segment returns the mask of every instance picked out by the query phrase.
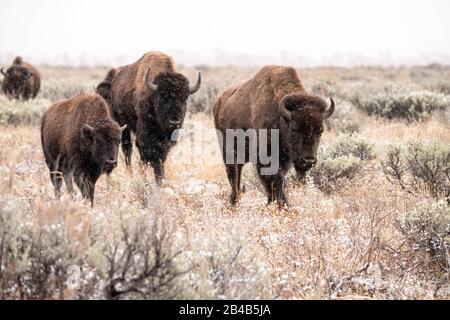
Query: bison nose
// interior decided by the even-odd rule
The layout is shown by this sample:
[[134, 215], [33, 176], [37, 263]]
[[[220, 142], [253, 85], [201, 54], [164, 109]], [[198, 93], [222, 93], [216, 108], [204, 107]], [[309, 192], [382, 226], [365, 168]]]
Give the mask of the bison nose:
[[176, 120], [169, 120], [169, 123], [172, 125], [179, 125], [181, 122], [182, 121]]
[[305, 164], [310, 165], [312, 166], [316, 164], [317, 160], [315, 157], [304, 157], [306, 158], [302, 158], [302, 162]]

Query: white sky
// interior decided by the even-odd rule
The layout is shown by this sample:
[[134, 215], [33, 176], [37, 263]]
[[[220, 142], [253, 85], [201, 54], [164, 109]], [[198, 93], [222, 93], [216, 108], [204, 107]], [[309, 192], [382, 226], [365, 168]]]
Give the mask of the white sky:
[[250, 1], [246, 0], [130, 0], [122, 1], [100, 0], [0, 0], [0, 61], [20, 53], [48, 63], [80, 61], [90, 63], [102, 61], [109, 65], [139, 57], [144, 51], [159, 50], [172, 54], [179, 62], [189, 64], [255, 64], [272, 62], [310, 65], [326, 63], [343, 65], [381, 62], [385, 64], [442, 62], [450, 64], [450, 0], [301, 0]]

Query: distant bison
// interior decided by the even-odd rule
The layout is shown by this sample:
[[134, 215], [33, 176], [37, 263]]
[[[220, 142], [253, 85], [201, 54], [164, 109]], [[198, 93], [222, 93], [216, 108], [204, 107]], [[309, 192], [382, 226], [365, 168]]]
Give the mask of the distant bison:
[[120, 69], [121, 68], [113, 68], [108, 71], [108, 72], [105, 78], [96, 88], [96, 92], [102, 96], [109, 105], [111, 101], [111, 87], [113, 79]]
[[69, 193], [73, 193], [73, 177], [84, 198], [90, 199], [93, 206], [95, 183], [102, 173], [110, 174], [116, 166], [119, 146], [122, 132], [127, 126], [120, 127], [111, 117], [109, 109], [103, 98], [97, 94], [81, 93], [74, 97], [52, 105], [43, 115], [41, 127], [41, 138], [45, 159], [50, 172], [51, 180], [54, 186], [56, 195], [59, 196], [63, 176]]
[[201, 82], [200, 72], [196, 84], [191, 87], [186, 77], [176, 71], [175, 63], [171, 57], [161, 52], [148, 52], [135, 63], [120, 68], [113, 78], [111, 88], [111, 108], [113, 117], [122, 125], [128, 125], [122, 136], [122, 149], [125, 155], [126, 164], [130, 166], [132, 151], [131, 132], [136, 134], [136, 144], [142, 161], [151, 165], [154, 170], [156, 181], [160, 185], [164, 176], [164, 164], [170, 149], [176, 143], [170, 139], [174, 131], [182, 127], [186, 112], [186, 105], [188, 97], [199, 90]]
[[9, 98], [28, 100], [36, 97], [40, 89], [41, 79], [40, 75], [36, 68], [22, 59], [22, 58], [18, 56], [14, 60], [12, 65], [5, 72], [3, 68], [0, 71], [4, 75], [4, 79], [2, 83], [2, 92]]
[[[244, 164], [237, 161], [238, 151], [231, 140], [237, 138], [230, 135], [227, 142], [227, 129], [238, 130], [259, 129], [268, 129], [268, 137], [271, 137], [270, 129], [278, 129], [279, 139], [279, 154], [270, 156], [277, 156], [279, 165], [274, 174], [267, 175], [261, 174], [261, 169], [266, 166], [261, 163], [259, 153], [257, 157], [257, 166], [259, 175], [267, 193], [269, 202], [276, 201], [282, 206], [288, 204], [285, 194], [285, 177], [292, 164], [301, 178], [316, 163], [317, 151], [321, 135], [324, 129], [323, 121], [334, 113], [335, 105], [331, 98], [331, 107], [327, 106], [326, 102], [321, 98], [307, 93], [295, 69], [282, 66], [265, 66], [253, 78], [224, 92], [215, 103], [213, 112], [216, 127], [224, 138], [223, 151], [227, 174], [232, 191], [231, 196], [232, 205], [237, 202], [241, 191], [240, 185], [241, 173]], [[244, 147], [246, 155], [249, 151], [249, 146], [247, 141]], [[225, 161], [227, 153], [231, 156], [231, 163]], [[258, 138], [257, 143], [258, 150], [261, 144]], [[226, 145], [235, 147], [227, 150]], [[247, 156], [245, 158], [244, 163], [248, 162]], [[269, 138], [268, 146], [271, 142]]]

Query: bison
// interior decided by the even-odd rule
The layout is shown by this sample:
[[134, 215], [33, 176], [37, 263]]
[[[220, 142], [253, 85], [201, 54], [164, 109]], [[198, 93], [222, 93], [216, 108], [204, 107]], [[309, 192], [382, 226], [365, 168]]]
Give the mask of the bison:
[[105, 101], [100, 95], [91, 93], [80, 93], [74, 97], [52, 105], [43, 115], [41, 126], [41, 140], [46, 163], [50, 171], [50, 177], [54, 187], [56, 196], [59, 196], [63, 177], [69, 193], [73, 194], [73, 178], [83, 197], [89, 199], [93, 207], [95, 184], [102, 173], [110, 174], [117, 164], [118, 151], [122, 133], [126, 126], [120, 127], [112, 118], [108, 107]]
[[195, 86], [190, 86], [186, 77], [176, 71], [175, 63], [171, 57], [161, 52], [148, 52], [135, 63], [120, 68], [113, 78], [111, 85], [111, 98], [110, 107], [114, 118], [122, 125], [127, 125], [127, 129], [122, 133], [122, 148], [127, 165], [131, 165], [132, 146], [131, 133], [136, 134], [136, 143], [142, 162], [153, 167], [157, 184], [161, 184], [164, 177], [164, 163], [172, 146], [176, 143], [172, 137], [175, 130], [182, 127], [186, 112], [186, 106], [188, 97], [199, 90], [201, 82], [201, 76], [200, 72]]
[[[307, 93], [302, 82], [294, 68], [282, 66], [265, 66], [254, 77], [243, 83], [227, 90], [218, 97], [213, 109], [215, 126], [223, 140], [222, 150], [228, 178], [231, 188], [231, 202], [233, 206], [238, 201], [241, 191], [240, 185], [242, 166], [250, 160], [248, 156], [240, 163], [236, 160], [240, 156], [234, 142], [238, 138], [234, 135], [226, 135], [229, 128], [233, 131], [253, 129], [257, 131], [267, 130], [269, 139], [268, 143], [269, 149], [273, 141], [269, 138], [274, 136], [274, 129], [278, 135], [278, 145], [277, 154], [271, 155], [277, 157], [278, 165], [273, 174], [261, 174], [266, 165], [262, 163], [259, 152], [255, 152], [256, 156], [256, 165], [260, 178], [268, 197], [268, 202], [277, 201], [280, 206], [289, 205], [285, 193], [286, 181], [285, 177], [288, 171], [293, 165], [299, 177], [303, 177], [308, 170], [316, 163], [317, 151], [321, 135], [324, 129], [324, 120], [332, 115], [336, 105], [331, 97], [331, 107], [321, 98]], [[249, 153], [249, 143], [246, 139], [241, 152]], [[262, 143], [260, 138], [256, 140], [256, 149], [260, 149]], [[227, 154], [231, 160], [226, 162]]]
[[14, 59], [14, 60], [11, 66], [5, 72], [3, 67], [0, 71], [4, 77], [2, 84], [2, 92], [10, 99], [20, 99], [27, 100], [35, 98], [40, 90], [41, 78], [39, 73], [35, 67], [25, 61], [19, 56]]

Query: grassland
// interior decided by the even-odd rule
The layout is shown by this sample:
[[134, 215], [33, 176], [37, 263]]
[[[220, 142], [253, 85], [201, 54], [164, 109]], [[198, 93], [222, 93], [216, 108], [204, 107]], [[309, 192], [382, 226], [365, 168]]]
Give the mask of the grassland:
[[[352, 134], [370, 145], [373, 155], [365, 159], [355, 174], [343, 177], [336, 188], [322, 190], [310, 176], [304, 184], [290, 184], [288, 194], [292, 208], [280, 210], [268, 204], [250, 165], [244, 169], [245, 193], [236, 209], [229, 205], [229, 187], [221, 160], [204, 155], [203, 161], [190, 163], [179, 160], [184, 141], [175, 147], [167, 163], [167, 178], [162, 188], [155, 187], [152, 169], [141, 166], [135, 151], [131, 170], [126, 168], [121, 153], [118, 167], [110, 177], [103, 176], [97, 183], [95, 205], [93, 209], [77, 194], [73, 200], [66, 194], [59, 200], [55, 199], [40, 145], [39, 116], [52, 102], [69, 97], [80, 90], [91, 91], [106, 73], [107, 68], [58, 68], [42, 66], [43, 88], [37, 99], [27, 103], [11, 101], [0, 95], [0, 294], [0, 298], [92, 299], [117, 298], [312, 299], [450, 299], [449, 269], [450, 213], [448, 199], [432, 197], [426, 188], [417, 188], [413, 193], [386, 179], [381, 166], [391, 145], [407, 146], [411, 141], [427, 144], [433, 142], [445, 147], [450, 145], [450, 67], [433, 65], [426, 67], [404, 68], [316, 68], [299, 70], [309, 91], [336, 98], [337, 110], [333, 120], [329, 121], [322, 142], [322, 156], [345, 134]], [[203, 72], [203, 87], [190, 100], [186, 124], [188, 128], [199, 124], [206, 128], [213, 128], [211, 108], [217, 94], [230, 85], [250, 77], [257, 69], [229, 68], [181, 68], [181, 72], [194, 80], [197, 69]], [[408, 94], [413, 92], [425, 92], [446, 99], [447, 103], [441, 110], [418, 120], [387, 119], [380, 116], [370, 116], [354, 104], [355, 99]], [[425, 206], [441, 213], [440, 245], [435, 251], [424, 249], [405, 228], [405, 219]], [[217, 144], [213, 137], [205, 137], [204, 145]], [[435, 259], [438, 248], [445, 259]], [[449, 188], [448, 180], [440, 181]], [[450, 163], [445, 170], [449, 177]]]

